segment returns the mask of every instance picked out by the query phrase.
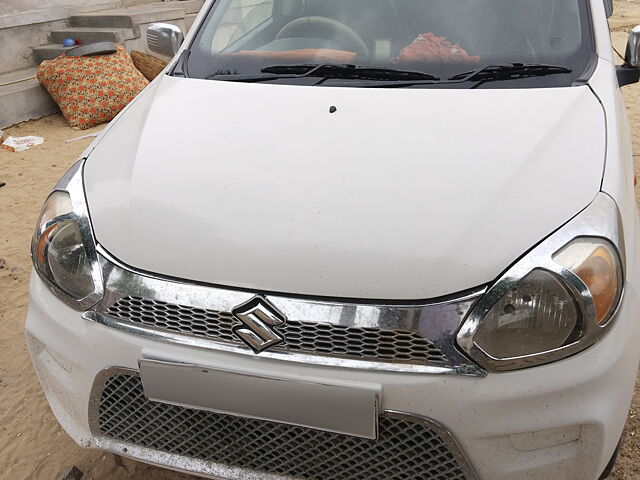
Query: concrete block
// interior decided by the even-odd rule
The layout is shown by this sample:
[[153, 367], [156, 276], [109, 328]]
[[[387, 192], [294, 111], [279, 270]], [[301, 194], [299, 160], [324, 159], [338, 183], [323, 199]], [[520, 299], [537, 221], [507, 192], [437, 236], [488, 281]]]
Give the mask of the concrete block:
[[137, 37], [133, 29], [111, 28], [73, 27], [69, 27], [52, 31], [51, 40], [53, 43], [61, 45], [66, 38], [71, 38], [81, 40], [83, 44], [86, 44], [105, 41], [109, 41], [123, 43], [127, 40], [132, 39]]
[[178, 3], [174, 3], [177, 7], [184, 9], [186, 14], [198, 14], [204, 4], [204, 0], [182, 0]]
[[143, 4], [156, 3], [159, 1], [157, 0], [120, 0], [120, 6], [125, 8], [128, 7], [137, 6]]
[[74, 15], [69, 18], [70, 25], [74, 27], [83, 27], [102, 28], [106, 27], [119, 28], [132, 28], [133, 25], [131, 17], [124, 15], [108, 15], [86, 14]]
[[184, 3], [182, 2], [164, 2], [160, 3], [145, 4], [134, 7], [119, 9], [104, 10], [90, 14], [74, 15], [70, 17], [70, 22], [72, 26], [76, 27], [80, 26], [85, 27], [110, 27], [131, 28], [135, 25], [157, 22], [165, 22], [170, 20], [183, 19], [186, 13], [184, 9], [171, 6], [175, 3]]
[[34, 53], [38, 64], [45, 60], [50, 60], [56, 58], [66, 51], [74, 47], [64, 47], [60, 44], [50, 44], [37, 47], [33, 48]]
[[51, 30], [65, 27], [65, 21], [58, 21], [56, 22], [4, 29], [0, 28], [0, 75], [18, 70], [34, 67], [38, 62], [31, 47], [48, 44]]
[[36, 68], [15, 71], [9, 74], [0, 75], [0, 128], [4, 128], [21, 122], [39, 118], [58, 112], [59, 108], [45, 89], [41, 85], [37, 79], [30, 78], [36, 74]]

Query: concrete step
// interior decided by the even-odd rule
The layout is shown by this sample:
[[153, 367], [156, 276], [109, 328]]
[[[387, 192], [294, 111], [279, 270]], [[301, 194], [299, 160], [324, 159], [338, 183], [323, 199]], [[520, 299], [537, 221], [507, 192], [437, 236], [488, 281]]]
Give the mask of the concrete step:
[[134, 28], [134, 26], [156, 22], [164, 22], [184, 18], [186, 14], [185, 10], [174, 5], [179, 5], [187, 2], [159, 2], [124, 8], [103, 10], [91, 13], [70, 16], [70, 23], [73, 27], [126, 28]]
[[122, 7], [128, 7], [140, 5], [140, 4], [157, 3], [158, 0], [121, 0], [121, 3], [120, 1]]
[[137, 38], [137, 36], [133, 29], [113, 28], [85, 27], [70, 27], [52, 31], [51, 36], [51, 42], [62, 45], [64, 39], [69, 38], [78, 39], [84, 44], [106, 41], [122, 43], [127, 40]]
[[185, 10], [186, 14], [198, 14], [204, 4], [204, 0], [181, 0], [172, 4], [179, 7]]
[[115, 28], [133, 28], [132, 18], [127, 15], [120, 15], [116, 14], [108, 15], [98, 15], [98, 11], [93, 13], [89, 14], [74, 15], [69, 18], [70, 25], [74, 27], [81, 27], [104, 28], [108, 27]]
[[33, 50], [35, 56], [38, 63], [40, 63], [45, 60], [50, 60], [56, 58], [66, 51], [74, 47], [64, 47], [60, 44], [51, 44], [38, 47], [34, 47]]
[[197, 16], [197, 14], [187, 14], [185, 17], [185, 24], [186, 30], [185, 34], [190, 30]]
[[58, 112], [58, 107], [44, 88], [35, 77], [37, 69], [31, 68], [0, 75], [0, 129], [25, 121], [35, 119]]

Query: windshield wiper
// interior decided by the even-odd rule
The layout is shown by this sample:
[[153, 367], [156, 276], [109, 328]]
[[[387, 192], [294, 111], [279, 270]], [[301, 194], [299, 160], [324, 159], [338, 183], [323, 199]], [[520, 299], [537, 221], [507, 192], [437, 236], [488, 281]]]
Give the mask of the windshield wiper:
[[239, 75], [215, 74], [208, 76], [207, 79], [218, 79], [245, 82], [258, 82], [290, 78], [321, 77], [322, 79], [318, 84], [328, 79], [353, 79], [386, 81], [401, 80], [438, 81], [439, 77], [419, 71], [401, 70], [390, 68], [367, 66], [358, 66], [350, 64], [293, 64], [291, 65], [274, 65], [261, 69], [261, 73], [266, 75]]
[[301, 64], [297, 65], [277, 65], [264, 68], [260, 72], [277, 74], [284, 73], [296, 73], [303, 76], [318, 76], [327, 78], [348, 79], [383, 80], [429, 80], [438, 81], [439, 77], [421, 71], [405, 70], [384, 67], [368, 66], [358, 66], [350, 64], [323, 64], [319, 65], [307, 64]]
[[474, 87], [486, 82], [508, 80], [557, 74], [564, 74], [571, 73], [571, 69], [561, 66], [542, 64], [534, 64], [512, 63], [514, 64], [496, 65], [490, 65], [483, 68], [454, 75], [448, 78], [449, 81], [457, 81], [461, 82], [472, 81], [479, 81]]

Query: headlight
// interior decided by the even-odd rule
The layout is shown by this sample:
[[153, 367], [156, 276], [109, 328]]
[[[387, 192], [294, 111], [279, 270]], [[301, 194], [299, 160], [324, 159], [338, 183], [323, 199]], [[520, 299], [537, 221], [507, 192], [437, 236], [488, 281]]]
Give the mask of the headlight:
[[44, 203], [32, 242], [32, 257], [35, 269], [53, 293], [70, 306], [78, 310], [85, 310], [96, 304], [103, 297], [102, 277], [97, 258], [96, 250], [84, 197], [81, 174], [83, 162], [78, 162], [65, 176]]
[[581, 238], [573, 242], [554, 255], [553, 259], [577, 276], [586, 286], [595, 308], [595, 320], [597, 324], [602, 325], [606, 324], [617, 305], [622, 289], [622, 268], [619, 257], [615, 249], [610, 243], [600, 239]]
[[485, 294], [471, 311], [457, 336], [458, 345], [479, 364], [490, 371], [506, 371], [548, 363], [575, 354], [596, 342], [609, 328], [623, 292], [623, 244], [621, 224], [617, 207], [610, 197], [601, 193], [587, 209], [529, 253], [506, 272]]

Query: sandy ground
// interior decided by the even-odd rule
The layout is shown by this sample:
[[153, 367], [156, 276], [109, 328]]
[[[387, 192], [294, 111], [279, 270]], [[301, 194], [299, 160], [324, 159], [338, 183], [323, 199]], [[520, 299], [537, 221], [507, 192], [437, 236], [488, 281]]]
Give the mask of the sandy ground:
[[[37, 135], [45, 137], [45, 144], [21, 153], [10, 153], [0, 149], [0, 182], [6, 182], [7, 186], [0, 188], [0, 324], [2, 328], [0, 339], [0, 479], [15, 480], [29, 479], [56, 480], [64, 470], [74, 465], [84, 472], [84, 479], [107, 480], [133, 479], [170, 480], [193, 478], [99, 452], [81, 449], [61, 430], [50, 411], [29, 360], [23, 336], [23, 325], [27, 307], [28, 276], [31, 265], [28, 250], [32, 230], [42, 202], [52, 187], [91, 140], [83, 140], [67, 144], [63, 141], [89, 132], [72, 131], [60, 116], [52, 116], [6, 129], [4, 133], [18, 136]], [[640, 480], [640, 388], [638, 388], [627, 423], [623, 447], [612, 480]], [[640, 0], [621, 0], [616, 2], [616, 16], [611, 22], [613, 37], [619, 51], [623, 52], [628, 26], [640, 23]], [[640, 85], [635, 85], [624, 89], [633, 132], [636, 172], [640, 173]]]
[[62, 117], [57, 115], [5, 129], [5, 136], [9, 134], [17, 136], [38, 135], [46, 139], [44, 144], [21, 153], [11, 153], [0, 149], [0, 182], [7, 182], [0, 190], [0, 300], [0, 323], [3, 333], [0, 343], [0, 479], [23, 480], [30, 479], [56, 480], [66, 468], [75, 465], [85, 473], [84, 479], [107, 480], [130, 479], [168, 479], [191, 478], [98, 452], [81, 449], [62, 431], [50, 411], [28, 358], [23, 335], [23, 327], [27, 304], [28, 275], [31, 265], [28, 249], [33, 228], [42, 203], [54, 185], [89, 143], [91, 139], [66, 144], [65, 140], [103, 129], [99, 127], [86, 131], [75, 131], [69, 128]]

